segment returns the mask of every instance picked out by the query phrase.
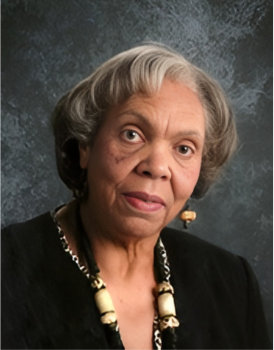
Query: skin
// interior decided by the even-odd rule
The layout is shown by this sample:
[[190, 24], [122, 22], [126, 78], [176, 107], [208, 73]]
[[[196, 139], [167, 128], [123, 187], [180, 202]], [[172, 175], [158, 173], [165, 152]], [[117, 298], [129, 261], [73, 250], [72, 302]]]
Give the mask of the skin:
[[[128, 101], [112, 107], [107, 113], [103, 123], [96, 136], [92, 146], [80, 146], [80, 164], [83, 169], [87, 169], [89, 192], [88, 200], [81, 205], [81, 214], [84, 226], [91, 240], [95, 257], [103, 278], [111, 295], [116, 311], [122, 339], [126, 349], [152, 349], [152, 325], [154, 314], [154, 301], [153, 290], [156, 285], [153, 269], [153, 250], [161, 230], [178, 214], [192, 193], [199, 177], [205, 134], [205, 120], [202, 106], [196, 94], [184, 85], [165, 80], [158, 93], [151, 97], [138, 94], [131, 97]], [[147, 203], [135, 196], [136, 192], [156, 196], [156, 203]]]

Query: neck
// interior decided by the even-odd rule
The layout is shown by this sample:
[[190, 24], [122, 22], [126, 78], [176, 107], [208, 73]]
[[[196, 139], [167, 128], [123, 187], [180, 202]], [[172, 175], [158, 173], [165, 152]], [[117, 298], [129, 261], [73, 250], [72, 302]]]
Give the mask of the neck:
[[101, 230], [96, 229], [90, 220], [90, 216], [87, 205], [81, 204], [80, 211], [83, 225], [89, 237], [92, 247], [93, 253], [103, 279], [108, 276], [115, 280], [120, 279], [127, 280], [133, 278], [136, 274], [147, 275], [150, 271], [153, 275], [154, 255], [154, 248], [158, 239], [158, 235], [142, 238], [131, 237], [130, 235], [126, 236], [120, 236], [119, 233], [102, 232]]
[[[162, 324], [162, 319], [167, 320], [171, 324], [171, 328], [177, 327], [179, 324], [176, 318], [173, 297], [169, 297], [168, 311], [160, 299], [159, 295], [164, 289], [164, 295], [167, 293], [172, 294], [172, 287], [166, 282], [160, 283], [156, 289], [156, 282], [154, 274], [154, 248], [159, 235], [155, 235], [145, 239], [121, 239], [118, 234], [115, 239], [109, 239], [109, 235], [104, 235], [104, 232], [95, 229], [89, 219], [88, 213], [82, 204], [80, 208], [80, 212], [84, 228], [90, 239], [96, 260], [100, 270], [100, 275], [107, 284], [107, 288], [109, 292], [118, 316], [121, 333], [126, 348], [132, 348], [132, 344], [140, 344], [140, 339], [146, 339], [146, 345], [138, 348], [152, 348], [151, 339], [151, 326], [153, 322], [154, 315], [155, 289], [158, 300], [158, 307], [161, 318], [159, 322], [158, 327]], [[78, 203], [73, 201], [65, 207], [59, 210], [56, 215], [59, 225], [65, 234], [66, 238], [73, 253], [79, 256], [77, 236], [79, 237], [78, 225], [75, 216], [75, 210], [77, 210]], [[156, 248], [156, 258], [155, 258], [158, 283], [162, 281], [168, 281], [166, 271], [169, 271], [168, 264], [163, 257], [167, 255], [160, 241]], [[110, 308], [111, 312], [105, 312], [105, 303], [98, 299], [96, 302], [98, 308], [102, 316], [113, 317], [113, 307]], [[122, 348], [123, 346], [119, 337], [119, 330], [114, 335], [113, 331], [109, 333], [109, 341], [116, 344], [117, 348]], [[169, 343], [172, 344], [174, 340], [174, 334], [170, 339], [170, 332], [165, 332], [162, 334], [163, 344]], [[95, 294], [102, 293], [100, 287], [92, 284]], [[87, 262], [85, 255], [83, 255], [83, 265]], [[159, 268], [159, 261], [163, 265], [165, 269]], [[136, 321], [138, 325], [138, 334], [135, 327]], [[114, 321], [118, 324], [114, 313]], [[103, 320], [100, 321], [107, 326]], [[91, 280], [95, 283], [95, 278]], [[85, 240], [83, 241], [90, 244]]]

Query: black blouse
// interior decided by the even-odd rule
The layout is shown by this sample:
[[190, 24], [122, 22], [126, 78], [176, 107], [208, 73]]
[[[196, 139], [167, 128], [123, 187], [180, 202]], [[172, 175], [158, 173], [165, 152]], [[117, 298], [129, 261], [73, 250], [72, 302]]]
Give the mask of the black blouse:
[[[70, 255], [64, 251], [54, 222], [50, 212], [24, 223], [12, 225], [2, 230], [2, 349], [107, 349], [108, 345], [88, 280], [80, 271]], [[167, 250], [171, 271], [171, 282], [175, 291], [175, 304], [180, 325], [177, 329], [177, 349], [267, 349], [271, 347], [268, 335], [257, 282], [251, 269], [245, 260], [189, 234], [165, 227], [161, 234], [162, 240]]]

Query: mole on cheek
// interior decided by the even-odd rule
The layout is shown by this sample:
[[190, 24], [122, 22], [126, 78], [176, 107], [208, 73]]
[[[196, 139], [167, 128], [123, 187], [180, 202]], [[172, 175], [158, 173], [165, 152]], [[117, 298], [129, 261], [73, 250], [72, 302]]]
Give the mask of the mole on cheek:
[[119, 152], [119, 154], [115, 154], [114, 157], [116, 164], [118, 164], [122, 161], [131, 157], [133, 158], [131, 159], [135, 159], [134, 156], [135, 158], [135, 153], [139, 152], [138, 151], [138, 150], [135, 152]]
[[120, 153], [118, 154], [113, 150], [108, 150], [107, 157], [109, 162], [112, 163], [119, 164], [125, 157], [125, 155]]
[[107, 154], [108, 154], [108, 158], [110, 162], [115, 162], [115, 164], [119, 164], [122, 161], [130, 156], [130, 155], [125, 152], [120, 152], [122, 151], [115, 148], [109, 148]]
[[118, 156], [114, 157], [116, 164], [118, 164], [126, 158], [128, 157], [124, 156], [116, 157]]

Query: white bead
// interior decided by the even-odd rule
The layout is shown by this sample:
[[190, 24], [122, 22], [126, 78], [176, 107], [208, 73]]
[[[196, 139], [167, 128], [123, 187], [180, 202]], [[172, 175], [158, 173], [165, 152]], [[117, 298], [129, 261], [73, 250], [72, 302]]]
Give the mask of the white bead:
[[165, 281], [161, 283], [156, 286], [156, 291], [159, 295], [159, 293], [164, 291], [165, 292], [169, 291], [173, 294], [174, 293], [174, 289], [173, 288], [169, 282], [168, 282]]
[[117, 321], [116, 313], [114, 312], [110, 312], [106, 314], [101, 317], [101, 322], [104, 324], [109, 324], [113, 323]]
[[171, 317], [167, 317], [161, 320], [160, 321], [160, 327], [161, 331], [162, 331], [167, 328], [174, 328], [179, 326], [180, 325], [178, 320], [173, 316], [169, 316]]
[[93, 280], [91, 284], [93, 288], [98, 289], [96, 290], [100, 290], [104, 285], [105, 287], [105, 284], [99, 275], [97, 275], [95, 280]]
[[158, 309], [160, 318], [161, 318], [168, 315], [172, 315], [176, 316], [174, 301], [173, 297], [171, 293], [167, 292], [168, 293], [164, 293], [158, 296]]
[[95, 301], [100, 313], [101, 314], [106, 313], [111, 311], [115, 311], [113, 303], [110, 295], [106, 288], [102, 288], [97, 292], [95, 294]]

